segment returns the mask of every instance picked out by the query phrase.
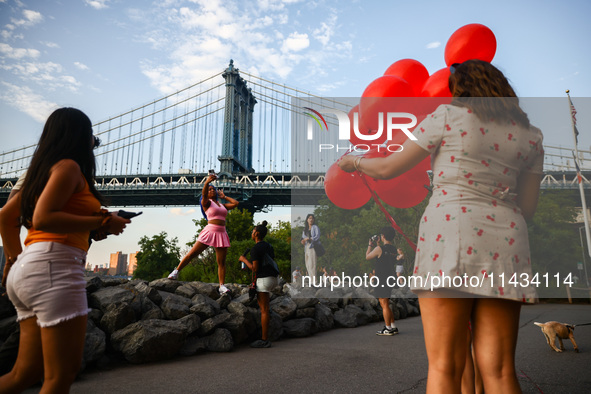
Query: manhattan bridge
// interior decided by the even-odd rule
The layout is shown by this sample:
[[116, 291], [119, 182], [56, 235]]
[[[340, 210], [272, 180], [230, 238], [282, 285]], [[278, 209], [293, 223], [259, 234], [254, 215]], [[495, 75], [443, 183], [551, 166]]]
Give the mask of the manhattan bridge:
[[[333, 98], [324, 98], [241, 71], [230, 61], [229, 66], [221, 72], [184, 89], [93, 124], [93, 133], [103, 141], [95, 152], [97, 163], [97, 187], [116, 207], [161, 206], [196, 206], [209, 169], [214, 169], [219, 177], [215, 184], [227, 194], [239, 200], [242, 207], [254, 212], [266, 210], [270, 206], [315, 205], [324, 194], [324, 179], [326, 170], [344, 151], [325, 152], [321, 155], [313, 153], [304, 136], [310, 118], [307, 107], [332, 108], [349, 112], [351, 105]], [[578, 185], [572, 153], [568, 148], [544, 146], [546, 153], [542, 188], [577, 189]], [[36, 144], [0, 153], [0, 207], [4, 204], [15, 182], [28, 166]], [[584, 187], [591, 191], [591, 151], [580, 151]], [[337, 117], [326, 116], [327, 126], [338, 127]]]

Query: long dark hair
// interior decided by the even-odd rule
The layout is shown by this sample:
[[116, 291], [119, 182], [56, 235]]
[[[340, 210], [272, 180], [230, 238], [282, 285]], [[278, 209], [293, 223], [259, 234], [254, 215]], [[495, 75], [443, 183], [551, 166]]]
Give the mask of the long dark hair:
[[96, 173], [96, 166], [92, 140], [92, 125], [90, 119], [80, 110], [73, 108], [61, 108], [54, 111], [47, 120], [28, 169], [21, 193], [21, 223], [29, 229], [32, 225], [32, 217], [37, 201], [48, 181], [51, 168], [59, 161], [65, 159], [71, 159], [79, 165], [82, 173], [88, 184], [90, 191], [99, 201], [101, 205], [105, 205], [105, 198], [95, 189], [94, 180]]
[[490, 63], [479, 60], [469, 60], [453, 67], [454, 71], [450, 74], [448, 85], [453, 97], [452, 104], [458, 106], [470, 108], [481, 121], [486, 122], [508, 123], [513, 121], [523, 127], [529, 128], [529, 118], [519, 105], [519, 100], [504, 74]]
[[[208, 219], [202, 204], [203, 196], [204, 195], [202, 195], [199, 200], [199, 204], [202, 214], [206, 220]], [[217, 189], [213, 185], [209, 185], [208, 190], [209, 192], [209, 187], [211, 187], [216, 191], [214, 199], [217, 203], [218, 201]]]
[[304, 224], [304, 231], [305, 233], [308, 237], [311, 236], [311, 226], [309, 226], [308, 222], [308, 218], [312, 217], [314, 220], [314, 225], [315, 223], [315, 216], [311, 213], [307, 215]]

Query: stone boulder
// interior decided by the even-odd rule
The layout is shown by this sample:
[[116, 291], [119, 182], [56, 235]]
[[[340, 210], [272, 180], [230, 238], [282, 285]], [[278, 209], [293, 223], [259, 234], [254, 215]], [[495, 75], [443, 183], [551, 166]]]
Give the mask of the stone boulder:
[[317, 328], [316, 321], [312, 318], [303, 318], [299, 319], [293, 319], [282, 323], [285, 334], [292, 337], [306, 337], [314, 334], [318, 331]]

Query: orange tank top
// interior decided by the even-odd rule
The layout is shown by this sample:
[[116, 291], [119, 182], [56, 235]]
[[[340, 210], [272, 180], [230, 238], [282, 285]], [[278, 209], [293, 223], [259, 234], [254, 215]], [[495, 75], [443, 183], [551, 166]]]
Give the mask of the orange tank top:
[[[55, 242], [78, 248], [87, 251], [89, 247], [89, 239], [90, 231], [67, 233], [54, 233], [39, 231], [32, 226], [28, 231], [25, 241], [25, 246], [38, 242]], [[72, 195], [62, 210], [64, 212], [82, 216], [90, 216], [99, 211], [101, 207], [100, 203], [90, 191], [88, 184], [85, 180], [85, 185], [83, 190]]]

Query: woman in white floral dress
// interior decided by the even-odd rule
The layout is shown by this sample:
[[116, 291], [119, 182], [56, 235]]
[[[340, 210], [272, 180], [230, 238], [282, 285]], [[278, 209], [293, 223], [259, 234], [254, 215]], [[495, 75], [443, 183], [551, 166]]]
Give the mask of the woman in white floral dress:
[[[521, 392], [515, 373], [514, 359], [521, 302], [536, 302], [536, 290], [526, 282], [532, 275], [526, 220], [532, 217], [536, 209], [543, 164], [542, 133], [530, 124], [527, 116], [520, 108], [515, 93], [502, 73], [487, 62], [471, 60], [450, 66], [449, 86], [454, 98], [451, 105], [442, 105], [419, 125], [413, 133], [417, 140], [405, 142], [403, 151], [385, 158], [367, 159], [345, 156], [338, 164], [346, 171], [358, 170], [374, 178], [387, 179], [399, 176], [428, 156], [432, 156], [433, 194], [420, 223], [412, 287], [419, 296], [429, 368], [427, 392], [459, 392], [467, 352], [466, 333], [468, 322], [472, 322], [475, 356], [482, 375], [486, 392]], [[509, 284], [511, 278], [518, 280]]]

